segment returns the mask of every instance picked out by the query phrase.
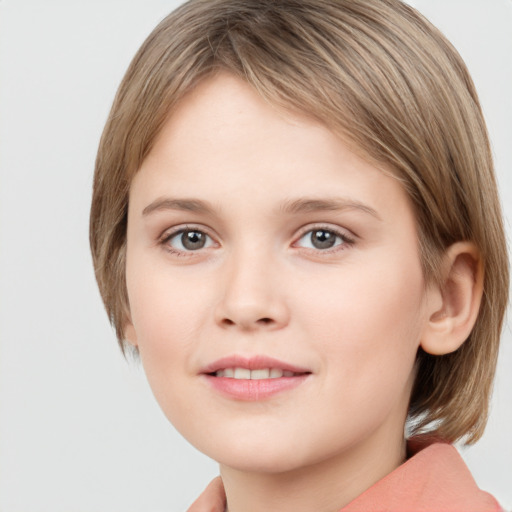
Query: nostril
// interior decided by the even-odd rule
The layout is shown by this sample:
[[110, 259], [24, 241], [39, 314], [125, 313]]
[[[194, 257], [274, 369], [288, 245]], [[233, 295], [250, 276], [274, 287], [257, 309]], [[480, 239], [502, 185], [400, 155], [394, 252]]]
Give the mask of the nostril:
[[265, 318], [267, 317], [263, 318], [262, 318], [257, 321], [260, 323], [267, 324], [272, 323], [273, 320], [270, 318]]

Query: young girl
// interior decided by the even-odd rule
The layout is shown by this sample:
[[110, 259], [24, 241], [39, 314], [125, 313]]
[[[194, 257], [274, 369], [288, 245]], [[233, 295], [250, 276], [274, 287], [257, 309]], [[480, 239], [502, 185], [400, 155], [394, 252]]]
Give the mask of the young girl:
[[441, 34], [416, 11], [396, 0], [191, 0], [167, 17], [150, 35], [134, 59], [118, 91], [98, 152], [91, 216], [91, 247], [100, 290], [123, 351], [130, 347], [139, 354], [156, 399], [171, 422], [197, 448], [219, 462], [221, 475], [190, 510], [269, 511], [364, 511], [379, 510], [500, 511], [495, 498], [479, 490], [451, 443], [460, 439], [473, 444], [484, 432], [508, 288], [507, 253], [487, 134], [474, 87], [461, 58]]

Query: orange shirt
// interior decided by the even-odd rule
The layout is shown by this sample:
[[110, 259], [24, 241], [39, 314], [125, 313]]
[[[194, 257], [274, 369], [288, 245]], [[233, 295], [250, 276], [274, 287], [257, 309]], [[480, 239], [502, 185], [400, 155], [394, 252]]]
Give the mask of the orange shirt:
[[411, 457], [404, 463], [343, 508], [339, 512], [488, 512], [499, 512], [503, 510], [495, 499], [489, 494], [479, 489], [467, 467], [455, 447], [449, 444], [435, 443], [422, 449], [413, 441], [408, 444]]

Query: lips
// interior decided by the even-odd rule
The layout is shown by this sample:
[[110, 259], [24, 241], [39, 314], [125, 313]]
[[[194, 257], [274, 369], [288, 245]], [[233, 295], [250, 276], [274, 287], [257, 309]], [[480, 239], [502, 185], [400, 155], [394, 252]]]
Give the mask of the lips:
[[267, 399], [275, 395], [294, 388], [304, 382], [311, 375], [311, 371], [276, 359], [263, 356], [244, 357], [240, 356], [230, 356], [216, 361], [206, 366], [200, 372], [213, 389], [225, 396], [239, 400], [254, 401]]

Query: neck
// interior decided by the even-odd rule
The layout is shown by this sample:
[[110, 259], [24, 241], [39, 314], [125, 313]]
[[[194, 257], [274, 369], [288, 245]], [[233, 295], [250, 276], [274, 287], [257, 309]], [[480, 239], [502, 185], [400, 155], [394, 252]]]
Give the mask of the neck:
[[227, 497], [228, 512], [261, 512], [265, 511], [282, 512], [292, 510], [296, 512], [331, 512], [338, 511], [386, 475], [393, 471], [405, 460], [406, 452], [405, 440], [402, 431], [390, 439], [389, 432], [384, 443], [382, 439], [374, 439], [364, 445], [349, 449], [326, 460], [320, 461], [312, 465], [280, 473], [276, 473], [243, 471], [221, 465], [221, 473]]

